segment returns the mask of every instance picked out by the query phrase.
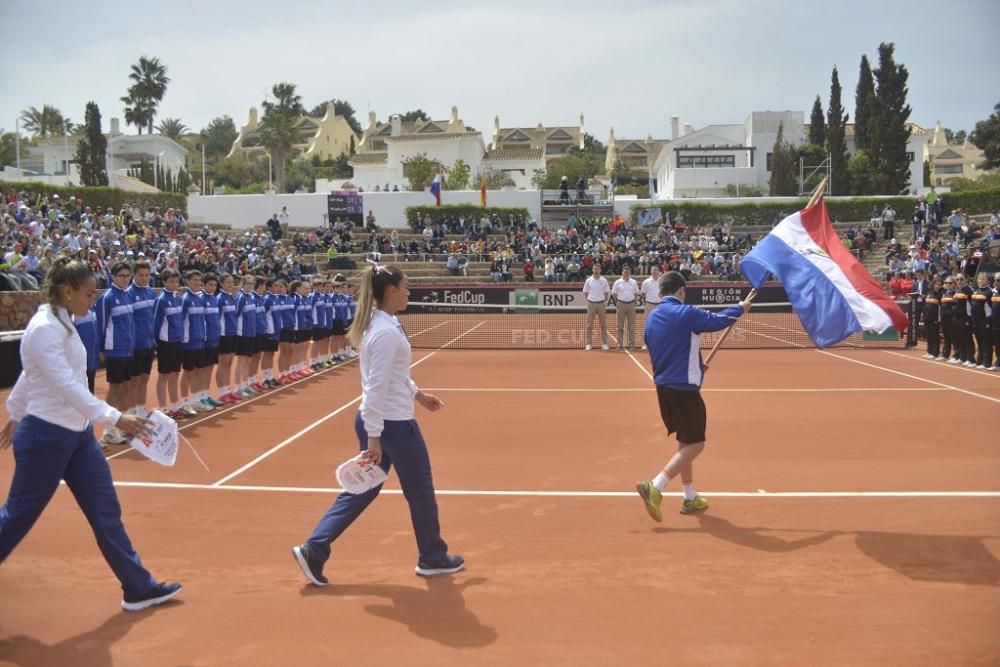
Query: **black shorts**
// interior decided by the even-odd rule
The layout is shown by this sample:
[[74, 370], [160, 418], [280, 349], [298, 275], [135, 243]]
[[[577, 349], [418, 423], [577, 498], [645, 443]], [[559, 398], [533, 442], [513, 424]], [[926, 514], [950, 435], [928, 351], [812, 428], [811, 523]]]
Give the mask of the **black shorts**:
[[706, 407], [699, 391], [685, 391], [657, 385], [656, 387], [661, 417], [669, 435], [676, 432], [679, 444], [683, 445], [699, 443], [706, 441]]
[[205, 351], [203, 347], [198, 349], [184, 349], [182, 352], [182, 366], [185, 371], [192, 371], [206, 366], [205, 360]]
[[279, 341], [277, 338], [265, 337], [263, 342], [262, 352], [276, 352], [278, 349]]
[[294, 342], [297, 343], [303, 343], [309, 341], [311, 332], [310, 330], [296, 330]]
[[290, 329], [281, 329], [279, 336], [279, 341], [282, 343], [290, 343], [294, 342], [294, 330]]
[[179, 372], [182, 366], [182, 359], [183, 355], [181, 342], [172, 342], [158, 341], [157, 346], [157, 367], [159, 374], [163, 375]]
[[341, 336], [346, 335], [346, 329], [341, 325], [335, 324], [331, 331], [331, 336]]
[[311, 334], [311, 339], [314, 341], [323, 341], [326, 337], [326, 329], [316, 327], [312, 329]]
[[258, 334], [254, 339], [254, 354], [258, 354], [264, 351], [266, 336]]
[[219, 343], [219, 354], [234, 354], [236, 350], [236, 342], [237, 338], [234, 334], [229, 336], [221, 336]]
[[252, 356], [255, 352], [255, 337], [237, 336], [235, 354], [239, 356]]
[[220, 351], [220, 347], [206, 347], [204, 350], [204, 366], [199, 367], [210, 367], [218, 364]]
[[155, 356], [155, 350], [151, 348], [152, 349], [134, 350], [132, 358], [132, 366], [130, 373], [132, 377], [137, 377], [140, 375], [149, 375], [152, 369], [153, 360]]
[[105, 361], [106, 379], [109, 384], [120, 384], [129, 381], [132, 377], [132, 366], [133, 362], [131, 357], [106, 357]]
[[96, 376], [96, 369], [94, 370], [88, 370], [87, 372], [88, 388], [91, 394], [95, 394]]

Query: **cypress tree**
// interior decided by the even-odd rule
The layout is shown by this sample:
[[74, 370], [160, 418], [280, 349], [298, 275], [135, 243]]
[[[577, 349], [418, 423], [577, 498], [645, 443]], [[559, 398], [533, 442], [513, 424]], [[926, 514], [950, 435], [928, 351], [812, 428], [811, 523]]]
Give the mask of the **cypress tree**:
[[779, 125], [778, 133], [772, 149], [771, 166], [771, 175], [769, 183], [769, 194], [773, 196], [793, 196], [797, 194], [797, 190], [795, 169], [796, 149], [784, 140], [783, 131], [783, 125]]
[[108, 186], [108, 177], [105, 159], [107, 148], [107, 140], [101, 130], [101, 118], [99, 108], [95, 102], [87, 102], [85, 116], [85, 135], [78, 140], [76, 155], [81, 181], [84, 186]]
[[907, 158], [906, 146], [910, 131], [906, 124], [912, 108], [906, 103], [908, 72], [905, 66], [896, 63], [894, 59], [894, 43], [882, 43], [879, 47], [879, 66], [874, 72], [877, 85], [875, 111], [870, 128], [871, 151], [873, 166], [873, 184], [878, 194], [896, 194], [909, 187], [910, 162]]
[[834, 66], [831, 77], [831, 84], [826, 133], [826, 147], [831, 159], [831, 173], [830, 192], [840, 195], [849, 193], [848, 165], [848, 155], [846, 143], [846, 127], [848, 116], [844, 111], [841, 100], [842, 90], [839, 80], [838, 70]]
[[856, 150], [868, 149], [870, 145], [870, 126], [873, 114], [873, 107], [876, 101], [874, 82], [872, 72], [867, 55], [862, 55], [860, 66], [859, 78], [856, 89], [855, 126], [855, 146]]
[[826, 129], [820, 96], [818, 94], [815, 99], [810, 118], [809, 144], [821, 146], [824, 145], [826, 134]]

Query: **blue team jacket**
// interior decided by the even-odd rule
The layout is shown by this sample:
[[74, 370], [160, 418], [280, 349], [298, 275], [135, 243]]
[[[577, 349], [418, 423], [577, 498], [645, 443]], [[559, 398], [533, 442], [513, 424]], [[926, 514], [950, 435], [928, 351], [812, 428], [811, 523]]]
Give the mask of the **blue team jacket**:
[[85, 316], [74, 318], [75, 327], [83, 343], [87, 353], [87, 373], [96, 371], [98, 366], [98, 355], [97, 328], [95, 308], [93, 306]]
[[297, 329], [301, 331], [310, 331], [312, 327], [311, 306], [309, 298], [296, 295]]
[[335, 318], [338, 326], [342, 327], [346, 327], [350, 317], [350, 297], [345, 294], [339, 294], [335, 293], [333, 296], [334, 300]]
[[204, 293], [193, 293], [187, 290], [182, 297], [182, 316], [184, 329], [183, 350], [198, 350], [204, 348], [206, 336], [205, 319]]
[[279, 296], [268, 291], [263, 298], [263, 309], [265, 320], [265, 328], [263, 333], [269, 338], [276, 340], [280, 337], [281, 325], [281, 305]]
[[135, 350], [149, 350], [155, 346], [155, 339], [153, 327], [154, 308], [156, 297], [152, 287], [141, 287], [134, 283], [127, 290], [131, 296], [133, 304], [133, 313], [135, 333]]
[[264, 295], [258, 295], [255, 291], [253, 295], [254, 296], [256, 305], [256, 335], [261, 336], [267, 335], [267, 329], [268, 325], [267, 318], [267, 314], [265, 308], [266, 291]]
[[219, 292], [218, 296], [221, 315], [221, 336], [237, 336], [236, 299], [230, 294], [223, 292]]
[[135, 348], [135, 331], [133, 315], [132, 296], [127, 290], [123, 290], [112, 284], [102, 295], [96, 305], [96, 312], [98, 343], [99, 349], [107, 358], [124, 358], [131, 357]]
[[281, 309], [282, 330], [296, 330], [295, 295], [286, 294], [281, 296], [282, 311]]
[[257, 306], [254, 293], [241, 290], [236, 299], [236, 308], [237, 328], [236, 335], [243, 337], [255, 337], [257, 333], [256, 322], [257, 324], [256, 313]]
[[205, 323], [205, 347], [210, 348], [215, 348], [219, 346], [219, 342], [221, 335], [221, 329], [220, 292], [211, 295], [203, 293], [203, 300]]
[[184, 331], [182, 313], [182, 296], [163, 289], [158, 297], [154, 307], [154, 330], [157, 342], [179, 343], [183, 341]]
[[700, 389], [705, 369], [701, 356], [700, 334], [722, 330], [733, 324], [744, 313], [739, 306], [730, 307], [717, 314], [684, 304], [674, 296], [668, 296], [647, 316], [644, 337], [653, 366], [655, 385], [686, 391], [696, 391]]

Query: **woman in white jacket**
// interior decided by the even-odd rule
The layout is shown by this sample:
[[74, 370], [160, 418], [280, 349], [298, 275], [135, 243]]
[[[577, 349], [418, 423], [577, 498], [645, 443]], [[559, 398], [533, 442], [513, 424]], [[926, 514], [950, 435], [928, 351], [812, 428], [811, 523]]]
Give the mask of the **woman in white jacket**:
[[15, 467], [7, 501], [0, 509], [0, 563], [4, 562], [38, 518], [58, 488], [60, 481], [64, 480], [89, 521], [105, 559], [123, 585], [123, 609], [134, 611], [167, 601], [181, 592], [181, 584], [157, 582], [141, 563], [121, 522], [121, 510], [108, 464], [94, 435], [93, 424], [113, 425], [130, 435], [149, 436], [149, 420], [120, 412], [88, 392], [85, 349], [70, 317], [86, 315], [97, 287], [91, 270], [83, 263], [65, 256], [56, 258], [46, 277], [46, 300], [28, 324], [21, 342], [22, 372], [6, 403], [10, 420], [0, 432], [0, 450], [13, 446]]

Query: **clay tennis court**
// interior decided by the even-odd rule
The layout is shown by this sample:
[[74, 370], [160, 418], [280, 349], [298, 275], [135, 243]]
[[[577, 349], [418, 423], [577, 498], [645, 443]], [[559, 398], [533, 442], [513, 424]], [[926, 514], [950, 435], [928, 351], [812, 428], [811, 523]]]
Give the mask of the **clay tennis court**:
[[[636, 481], [658, 471], [675, 447], [660, 422], [645, 353], [562, 351], [477, 351], [448, 349], [414, 351], [413, 378], [447, 403], [443, 412], [416, 413], [431, 450], [445, 539], [469, 562], [466, 572], [428, 580], [414, 576], [415, 550], [406, 505], [392, 476], [382, 496], [333, 548], [327, 589], [308, 587], [290, 554], [335, 497], [334, 467], [358, 449], [352, 426], [360, 391], [356, 361], [182, 427], [209, 470], [183, 445], [175, 468], [160, 467], [125, 449], [111, 450], [111, 463], [131, 538], [154, 574], [186, 585], [179, 601], [143, 613], [121, 613], [119, 589], [70, 494], [63, 487], [27, 539], [0, 569], [0, 665], [276, 665], [307, 661], [338, 665], [628, 665], [987, 665], [1000, 657], [1000, 466], [995, 424], [1000, 412], [1000, 375], [927, 362], [914, 350], [723, 350], [705, 379], [710, 444], [697, 466], [696, 483], [712, 506], [703, 516], [679, 515], [679, 486], [670, 485], [662, 525], [651, 522], [633, 489]], [[0, 455], [0, 493], [6, 494], [13, 464], [9, 452]]]

